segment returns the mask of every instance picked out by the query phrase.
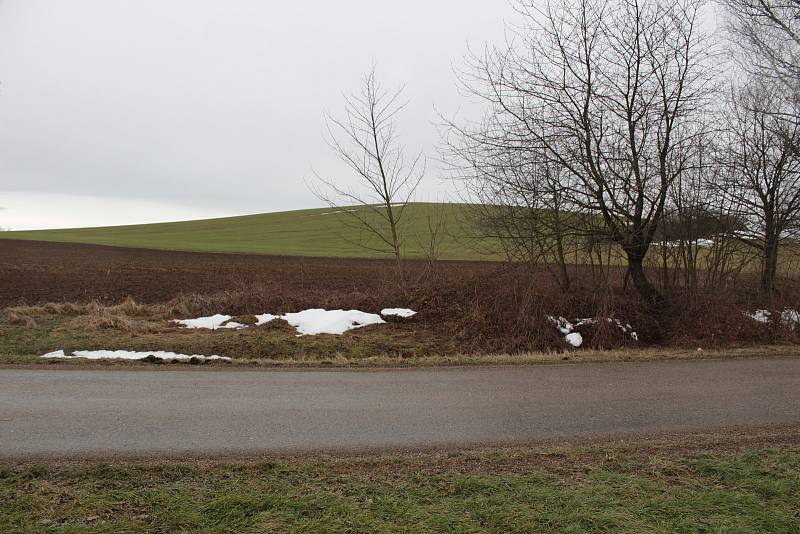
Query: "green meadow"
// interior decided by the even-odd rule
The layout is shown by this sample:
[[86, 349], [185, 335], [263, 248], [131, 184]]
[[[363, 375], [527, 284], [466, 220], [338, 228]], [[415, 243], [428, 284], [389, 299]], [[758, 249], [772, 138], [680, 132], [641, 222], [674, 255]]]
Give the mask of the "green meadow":
[[[70, 229], [0, 232], [0, 238], [79, 243], [183, 251], [337, 257], [382, 257], [387, 255], [364, 247], [377, 245], [355, 222], [351, 214], [330, 208], [323, 208], [180, 222]], [[469, 227], [466, 221], [468, 210], [464, 204], [413, 203], [407, 206], [404, 215], [406, 240], [403, 253], [409, 257], [425, 257], [430, 241], [429, 224], [435, 225], [437, 220], [442, 221], [439, 233], [439, 257], [446, 259], [479, 259], [487, 256], [475, 250], [470, 244]]]

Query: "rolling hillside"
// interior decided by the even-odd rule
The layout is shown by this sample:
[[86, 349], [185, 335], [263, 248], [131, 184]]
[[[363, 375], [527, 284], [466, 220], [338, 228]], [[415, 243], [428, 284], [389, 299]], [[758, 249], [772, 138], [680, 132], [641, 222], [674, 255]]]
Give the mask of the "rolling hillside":
[[[0, 238], [82, 243], [167, 250], [337, 257], [382, 257], [379, 252], [367, 250], [357, 244], [364, 242], [363, 230], [353, 226], [349, 214], [325, 208], [192, 221], [108, 227], [27, 231], [0, 232]], [[441, 257], [447, 259], [482, 259], [482, 255], [469, 247], [465, 205], [416, 203], [408, 206], [404, 215], [409, 221], [405, 254], [409, 257], [423, 257], [429, 234], [428, 221], [438, 213], [444, 215], [445, 226], [441, 241]]]

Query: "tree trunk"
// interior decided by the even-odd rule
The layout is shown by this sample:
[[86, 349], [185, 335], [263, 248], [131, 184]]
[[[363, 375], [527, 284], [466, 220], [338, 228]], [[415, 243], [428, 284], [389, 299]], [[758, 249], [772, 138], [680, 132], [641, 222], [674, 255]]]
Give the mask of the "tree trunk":
[[661, 296], [653, 286], [648, 279], [645, 273], [643, 265], [644, 254], [642, 254], [637, 251], [626, 251], [629, 266], [628, 272], [636, 290], [644, 300], [655, 303], [661, 300]]
[[557, 251], [559, 270], [562, 282], [562, 289], [567, 292], [571, 286], [571, 280], [567, 268], [567, 266], [563, 244], [563, 239], [559, 232], [557, 239]]
[[764, 293], [770, 295], [774, 293], [775, 289], [775, 282], [777, 270], [778, 258], [778, 249], [779, 249], [777, 236], [768, 236], [763, 253], [762, 266], [761, 286]]

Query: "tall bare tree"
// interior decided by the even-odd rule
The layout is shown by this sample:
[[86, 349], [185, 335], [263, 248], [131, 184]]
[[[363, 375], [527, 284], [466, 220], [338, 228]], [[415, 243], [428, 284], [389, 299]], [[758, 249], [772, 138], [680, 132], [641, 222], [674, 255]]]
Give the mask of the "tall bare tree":
[[[788, 107], [782, 92], [771, 83], [754, 82], [734, 91], [728, 115], [727, 141], [724, 146], [723, 161], [726, 171], [719, 184], [722, 193], [730, 202], [741, 207], [740, 216], [745, 218], [746, 226], [738, 233], [742, 240], [759, 251], [762, 259], [761, 286], [766, 293], [774, 292], [780, 245], [784, 240], [800, 236], [800, 113]], [[782, 109], [788, 111], [775, 113]]]
[[356, 244], [368, 250], [392, 253], [402, 273], [402, 253], [405, 240], [405, 211], [424, 175], [424, 159], [421, 152], [407, 162], [403, 147], [398, 138], [396, 118], [406, 104], [401, 102], [402, 88], [392, 91], [383, 90], [373, 70], [363, 78], [361, 92], [345, 97], [344, 114], [339, 118], [325, 114], [328, 143], [341, 160], [354, 172], [357, 182], [353, 187], [344, 186], [340, 180], [318, 176], [319, 186], [314, 190], [318, 197], [343, 214], [353, 227], [364, 235]]
[[491, 110], [488, 120], [478, 127], [459, 127], [458, 132], [468, 139], [477, 139], [476, 130], [498, 151], [536, 151], [560, 169], [560, 190], [569, 210], [586, 212], [601, 219], [608, 238], [625, 252], [634, 286], [648, 301], [660, 298], [642, 265], [664, 213], [669, 189], [694, 159], [695, 139], [704, 132], [696, 112], [705, 105], [713, 72], [709, 60], [709, 42], [699, 30], [701, 0], [518, 0], [515, 4], [524, 22], [513, 30], [514, 39], [508, 47], [487, 49], [482, 55], [472, 57], [464, 83], [475, 94], [489, 102]]

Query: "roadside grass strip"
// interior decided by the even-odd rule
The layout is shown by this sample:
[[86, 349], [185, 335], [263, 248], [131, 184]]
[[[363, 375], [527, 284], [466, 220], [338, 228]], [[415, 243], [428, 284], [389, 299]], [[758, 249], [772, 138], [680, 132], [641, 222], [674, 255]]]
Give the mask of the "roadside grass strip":
[[266, 458], [226, 463], [214, 460], [132, 462], [0, 463], [0, 532], [126, 532], [149, 533], [174, 532], [439, 532], [472, 533], [491, 532], [660, 533], [715, 532], [792, 533], [800, 532], [800, 450], [796, 445], [756, 445], [746, 449], [700, 450], [688, 444], [690, 451], [633, 450], [624, 446], [543, 450], [519, 449], [430, 453], [354, 458]]

